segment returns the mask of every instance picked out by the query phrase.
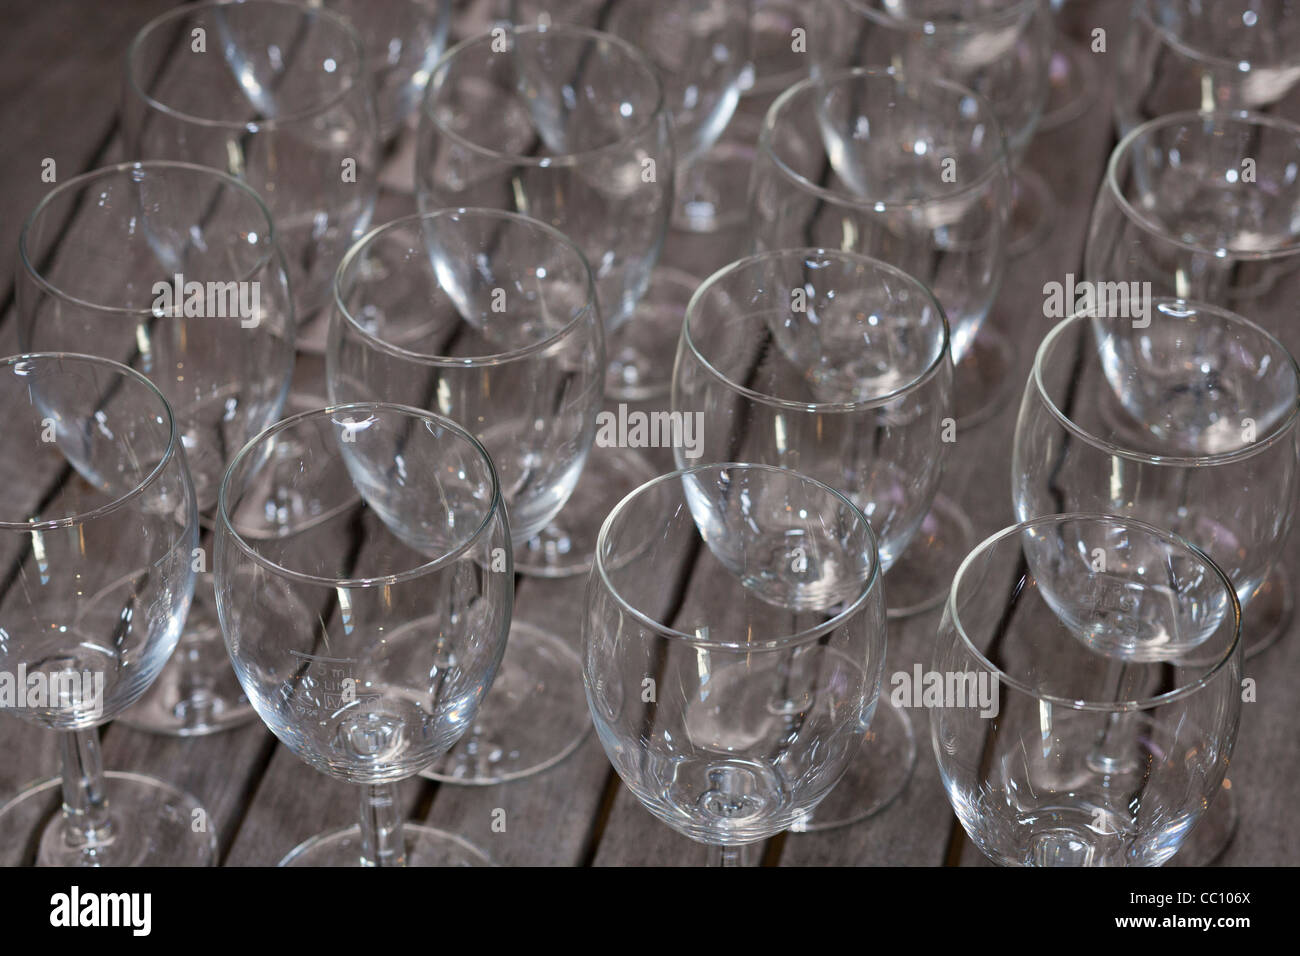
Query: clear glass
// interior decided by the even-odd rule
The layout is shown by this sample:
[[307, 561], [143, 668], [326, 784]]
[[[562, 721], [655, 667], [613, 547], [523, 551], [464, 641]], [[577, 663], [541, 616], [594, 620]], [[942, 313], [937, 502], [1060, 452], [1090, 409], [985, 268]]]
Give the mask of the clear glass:
[[[19, 342], [23, 351], [82, 351], [122, 362], [149, 378], [170, 403], [185, 450], [202, 520], [209, 526], [222, 474], [233, 452], [280, 416], [293, 367], [295, 320], [285, 267], [268, 209], [246, 185], [216, 170], [183, 163], [155, 161], [116, 165], [77, 177], [53, 188], [30, 215], [20, 235], [16, 298]], [[204, 734], [236, 725], [253, 717], [224, 655], [212, 602], [210, 544], [205, 540], [194, 563], [200, 579], [178, 653], [147, 695], [124, 719], [142, 729], [182, 735]]]
[[451, 19], [451, 0], [310, 0], [315, 5], [321, 5], [345, 17], [361, 39], [375, 90], [380, 142], [391, 142], [417, 110], [430, 74], [444, 51]]
[[615, 36], [569, 25], [505, 29], [465, 41], [449, 51], [434, 71], [423, 106], [417, 169], [417, 194], [422, 212], [470, 205], [518, 212], [547, 223], [569, 236], [592, 264], [601, 314], [611, 331], [627, 320], [646, 287], [668, 224], [675, 162], [668, 109], [656, 68], [640, 51]]
[[[898, 269], [856, 254], [807, 249], [762, 253], [726, 267], [701, 285], [687, 310], [674, 376], [672, 413], [693, 422], [697, 443], [675, 449], [677, 466], [743, 460], [791, 469], [835, 487], [861, 509], [871, 524], [890, 601], [908, 609], [936, 594], [941, 598], [971, 542], [950, 554], [935, 546], [941, 539], [923, 537], [918, 558], [889, 574], [919, 532], [934, 502], [948, 448], [943, 435], [951, 419], [953, 376], [944, 311], [925, 287]], [[813, 817], [799, 821], [799, 829], [819, 829], [860, 820], [889, 802], [908, 782], [915, 754], [911, 722], [903, 710], [894, 708], [881, 715], [872, 738], [839, 788]]]
[[[618, 37], [563, 23], [544, 28], [499, 28], [453, 47], [434, 70], [423, 105], [416, 173], [420, 210], [474, 206], [520, 212], [560, 230], [580, 248], [591, 265], [599, 308], [606, 327], [608, 358], [620, 376], [635, 383], [655, 373], [646, 356], [613, 347], [610, 334], [629, 321], [645, 293], [667, 229], [672, 203], [675, 159], [668, 108], [656, 67], [643, 53]], [[602, 448], [593, 454], [568, 508], [516, 555], [521, 572], [556, 577], [587, 573], [601, 521], [623, 494], [653, 474], [643, 457], [630, 448]]]
[[657, 67], [672, 121], [679, 165], [688, 165], [715, 143], [735, 110], [749, 64], [749, 22], [752, 0], [529, 0], [507, 0], [510, 22], [523, 27], [547, 24], [569, 23], [613, 34], [638, 47]]
[[[510, 515], [513, 544], [520, 548], [554, 518], [573, 492], [592, 446], [604, 383], [603, 330], [588, 264], [577, 247], [556, 230], [523, 216], [494, 210], [462, 209], [405, 218], [372, 231], [346, 257], [336, 279], [336, 306], [327, 354], [327, 382], [331, 402], [386, 401], [437, 411], [471, 430], [492, 456]], [[487, 784], [531, 774], [570, 754], [591, 729], [580, 685], [580, 664], [569, 642], [519, 621], [514, 630], [495, 688], [466, 737], [425, 773], [454, 782]]]
[[128, 50], [123, 112], [123, 140], [128, 157], [183, 160], [220, 169], [248, 183], [267, 202], [285, 256], [299, 323], [305, 326], [298, 345], [321, 350], [324, 325], [313, 320], [328, 301], [331, 278], [346, 248], [368, 228], [378, 188], [378, 125], [373, 87], [361, 40], [345, 19], [328, 10], [279, 0], [186, 4], [159, 16], [137, 33]]
[[198, 543], [198, 513], [178, 428], [162, 394], [140, 374], [114, 362], [82, 355], [42, 352], [0, 360], [0, 469], [7, 492], [0, 518], [0, 555], [7, 570], [0, 591], [0, 710], [60, 733], [64, 778], [32, 786], [0, 807], [0, 858], [6, 865], [101, 866], [143, 865], [162, 866], [212, 865], [216, 857], [216, 838], [205, 811], [191, 797], [152, 777], [103, 772], [97, 729], [134, 704], [158, 676], [179, 639], [194, 587], [193, 555]]
[[839, 493], [796, 472], [762, 465], [725, 464], [696, 467], [655, 479], [625, 499], [606, 519], [587, 591], [583, 631], [583, 668], [591, 714], [604, 749], [622, 780], [649, 811], [676, 831], [714, 847], [714, 862], [737, 864], [742, 854], [723, 851], [769, 838], [816, 808], [846, 771], [871, 723], [884, 667], [885, 609], [874, 537], [863, 513]]
[[858, 69], [799, 82], [781, 95], [766, 116], [750, 181], [750, 218], [758, 250], [818, 247], [870, 255], [901, 269], [924, 283], [942, 304], [952, 330], [951, 352], [959, 367], [993, 303], [1003, 275], [1010, 174], [1000, 128], [988, 104], [975, 93], [944, 81], [906, 75], [893, 69]]
[[1078, 314], [1056, 326], [1041, 343], [1019, 413], [1012, 457], [1012, 499], [1018, 520], [1062, 512], [1095, 511], [1136, 518], [1166, 528], [1203, 549], [1234, 582], [1238, 602], [1245, 608], [1278, 558], [1294, 513], [1300, 466], [1300, 369], [1280, 342], [1262, 328], [1228, 311], [1190, 302], [1156, 298], [1149, 322], [1098, 315], [1098, 309]]
[[1215, 0], [1211, 3], [1189, 3], [1184, 0], [1137, 0], [1131, 5], [1132, 17], [1116, 53], [1117, 82], [1114, 105], [1116, 124], [1121, 136], [1147, 121], [1162, 115], [1191, 110], [1252, 110], [1274, 112], [1300, 120], [1300, 6], [1292, 0], [1262, 3], [1257, 0]]
[[511, 616], [513, 587], [509, 529], [497, 475], [485, 450], [470, 434], [445, 418], [406, 407], [358, 402], [299, 414], [274, 425], [239, 452], [226, 474], [219, 502], [215, 570], [221, 624], [237, 676], [262, 720], [284, 745], [319, 772], [361, 785], [361, 825], [312, 839], [283, 862], [298, 865], [467, 865], [486, 861], [481, 853], [439, 831], [404, 824], [394, 813], [394, 785], [427, 766], [466, 733], [502, 659]]
[[1054, 21], [1048, 0], [815, 0], [820, 40], [809, 47], [815, 76], [845, 67], [886, 65], [941, 76], [979, 93], [987, 100], [1005, 132], [1014, 177], [1008, 254], [1014, 258], [1034, 250], [1049, 233], [1055, 205], [1049, 186], [1021, 164], [1049, 100]]
[[1034, 519], [1000, 531], [977, 547], [959, 569], [943, 615], [929, 678], [932, 741], [944, 787], [967, 836], [993, 861], [1008, 866], [1154, 866], [1170, 859], [1199, 820], [1227, 770], [1241, 715], [1240, 611], [1231, 581], [1208, 556], [1176, 535], [1129, 517], [1066, 513]]

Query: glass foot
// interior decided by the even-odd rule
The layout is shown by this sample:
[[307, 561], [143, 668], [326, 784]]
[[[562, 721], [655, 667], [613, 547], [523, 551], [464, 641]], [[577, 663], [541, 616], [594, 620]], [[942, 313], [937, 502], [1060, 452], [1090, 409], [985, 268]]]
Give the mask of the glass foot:
[[841, 780], [812, 813], [804, 816], [790, 827], [791, 832], [813, 832], [845, 826], [862, 821], [885, 807], [901, 793], [910, 779], [916, 760], [916, 743], [912, 723], [907, 713], [891, 704], [883, 689], [870, 728], [860, 751]]
[[1171, 867], [1193, 867], [1210, 865], [1223, 855], [1235, 835], [1239, 821], [1237, 802], [1230, 779], [1225, 778], [1216, 796], [1193, 830], [1188, 834], [1179, 850], [1165, 865]]
[[563, 640], [525, 622], [513, 622], [501, 666], [469, 732], [455, 746], [420, 774], [443, 783], [489, 785], [525, 777], [552, 767], [573, 753], [593, 729], [582, 683], [580, 657]]
[[210, 816], [193, 797], [158, 779], [133, 773], [106, 772], [104, 785], [115, 833], [106, 841], [88, 846], [75, 846], [68, 844], [62, 811], [62, 782], [55, 777], [28, 788], [0, 808], [0, 865], [77, 866], [153, 866], [166, 867], [215, 866], [217, 859], [217, 842]]
[[939, 494], [935, 498], [918, 531], [903, 553], [885, 573], [884, 582], [888, 619], [897, 620], [923, 613], [941, 605], [948, 595], [953, 578], [960, 564], [977, 543], [972, 523], [959, 505], [945, 495]]
[[979, 329], [973, 341], [961, 359], [954, 367], [953, 397], [954, 413], [958, 428], [964, 430], [979, 425], [995, 415], [1012, 392], [1017, 349], [1007, 336], [985, 323]]
[[141, 731], [184, 737], [212, 734], [244, 725], [256, 716], [234, 673], [220, 629], [210, 608], [211, 586], [204, 592], [208, 598], [201, 600], [197, 592], [180, 641], [161, 673], [143, 697], [119, 718], [125, 724]]
[[1099, 89], [1099, 80], [1090, 52], [1078, 44], [1059, 38], [1052, 52], [1049, 67], [1049, 96], [1047, 106], [1037, 128], [1039, 132], [1058, 128], [1082, 116], [1096, 99]]
[[1012, 184], [1012, 201], [1009, 219], [1009, 230], [1007, 246], [1008, 259], [1024, 256], [1041, 247], [1051, 233], [1054, 220], [1055, 198], [1051, 189], [1043, 179], [1035, 173], [1022, 167], [1014, 173]]
[[1285, 567], [1275, 564], [1248, 604], [1243, 608], [1241, 630], [1246, 659], [1251, 658], [1272, 646], [1289, 630], [1294, 614], [1294, 596]]
[[606, 345], [609, 361], [606, 374], [605, 394], [609, 397], [626, 401], [640, 401], [668, 395], [678, 342], [688, 303], [699, 283], [698, 279], [679, 270], [661, 267], [654, 270], [647, 291], [629, 319], [608, 335]]
[[[488, 857], [473, 845], [457, 836], [434, 828], [406, 823], [402, 829], [406, 851], [406, 867], [438, 867], [493, 866]], [[362, 867], [360, 827], [354, 826], [313, 837], [296, 847], [278, 864], [283, 867]]]
[[556, 518], [536, 536], [514, 549], [514, 568], [517, 573], [550, 578], [569, 577], [588, 573], [591, 569], [597, 537], [606, 517], [623, 498], [658, 474], [645, 457], [630, 449], [598, 446], [593, 448], [570, 500]]

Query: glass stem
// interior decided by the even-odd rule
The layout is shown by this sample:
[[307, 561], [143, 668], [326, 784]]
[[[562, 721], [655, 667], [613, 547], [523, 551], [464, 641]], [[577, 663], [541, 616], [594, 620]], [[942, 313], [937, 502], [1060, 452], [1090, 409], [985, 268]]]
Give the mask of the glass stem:
[[104, 784], [101, 753], [97, 728], [82, 729], [60, 733], [62, 770], [63, 816], [65, 828], [65, 840], [68, 847], [75, 850], [90, 850], [110, 843], [114, 835]]
[[361, 841], [361, 862], [363, 866], [392, 867], [401, 867], [406, 865], [403, 831], [403, 823], [397, 800], [397, 783], [366, 784], [362, 786], [360, 827]]
[[710, 859], [710, 866], [717, 867], [740, 867], [748, 865], [748, 845], [731, 846], [711, 845], [709, 849]]

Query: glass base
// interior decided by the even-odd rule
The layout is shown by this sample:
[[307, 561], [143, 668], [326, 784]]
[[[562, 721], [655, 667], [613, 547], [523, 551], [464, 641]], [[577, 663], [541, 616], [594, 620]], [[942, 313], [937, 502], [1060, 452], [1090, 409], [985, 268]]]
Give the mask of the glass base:
[[1241, 630], [1246, 659], [1250, 659], [1273, 645], [1289, 630], [1294, 614], [1294, 596], [1285, 567], [1275, 564], [1269, 574], [1243, 610]]
[[890, 620], [897, 620], [923, 613], [941, 605], [948, 595], [957, 568], [977, 543], [973, 525], [959, 504], [940, 493], [935, 498], [918, 531], [903, 553], [886, 572], [884, 578], [884, 592], [888, 606], [887, 615]]
[[606, 348], [609, 361], [606, 372], [605, 393], [608, 397], [626, 401], [640, 401], [668, 395], [670, 389], [672, 372], [687, 305], [700, 281], [679, 270], [662, 267], [654, 270], [647, 291], [629, 319], [607, 335]]
[[454, 747], [422, 772], [422, 776], [449, 784], [490, 785], [526, 777], [552, 767], [573, 753], [593, 730], [582, 682], [580, 657], [563, 640], [525, 622], [515, 620], [512, 624], [502, 664], [469, 732]]
[[1016, 348], [1008, 337], [985, 323], [980, 327], [970, 347], [954, 368], [953, 399], [953, 413], [959, 430], [969, 429], [983, 423], [995, 415], [1012, 393], [1016, 360]]
[[597, 537], [606, 517], [623, 498], [658, 474], [646, 458], [631, 448], [593, 447], [576, 487], [567, 504], [557, 517], [535, 537], [514, 548], [514, 569], [516, 573], [551, 578], [571, 577], [588, 573], [592, 567]]
[[118, 719], [136, 730], [182, 737], [200, 736], [232, 729], [249, 723], [256, 715], [234, 674], [219, 626], [210, 614], [207, 603], [196, 597], [180, 641], [164, 668], [144, 696]]
[[[489, 866], [494, 865], [484, 853], [460, 837], [434, 828], [406, 823], [402, 828], [406, 853], [406, 867], [444, 867]], [[299, 845], [278, 864], [283, 867], [362, 867], [360, 827], [354, 826], [316, 836]]]
[[1008, 226], [1007, 255], [1009, 259], [1025, 256], [1041, 247], [1051, 233], [1054, 221], [1055, 198], [1051, 189], [1043, 179], [1035, 173], [1022, 167], [1015, 172], [1012, 183], [1012, 200]]
[[905, 789], [915, 767], [916, 744], [912, 721], [904, 710], [894, 707], [882, 692], [868, 733], [860, 751], [836, 786], [814, 810], [791, 825], [791, 832], [815, 832], [845, 826], [862, 821], [887, 806]]
[[1052, 52], [1049, 68], [1049, 96], [1047, 106], [1037, 126], [1037, 131], [1056, 129], [1082, 116], [1096, 99], [1099, 91], [1099, 80], [1090, 51], [1076, 43], [1058, 37], [1057, 43]]
[[0, 808], [0, 865], [77, 866], [150, 866], [173, 867], [211, 866], [217, 863], [217, 841], [210, 817], [195, 798], [162, 781], [135, 773], [105, 772], [104, 787], [116, 833], [111, 840], [89, 847], [72, 847], [65, 840], [61, 779], [55, 778], [33, 785]]
[[1227, 849], [1236, 833], [1239, 822], [1239, 812], [1230, 779], [1225, 778], [1216, 796], [1193, 830], [1188, 834], [1179, 850], [1165, 865], [1169, 867], [1194, 867], [1210, 865], [1219, 859]]

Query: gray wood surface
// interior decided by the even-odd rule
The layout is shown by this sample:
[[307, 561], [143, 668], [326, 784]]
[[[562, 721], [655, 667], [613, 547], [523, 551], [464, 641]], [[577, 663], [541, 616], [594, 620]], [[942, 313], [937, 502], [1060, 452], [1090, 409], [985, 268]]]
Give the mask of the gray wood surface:
[[[0, 157], [0, 246], [13, 262], [20, 223], [49, 186], [40, 180], [40, 161], [54, 156], [60, 182], [113, 158], [122, 53], [131, 34], [168, 0], [47, 0], [38, 4], [7, 3], [6, 58], [0, 70], [0, 120], [10, 147]], [[694, 865], [705, 861], [705, 850], [654, 820], [618, 781], [593, 735], [576, 753], [548, 772], [501, 786], [475, 788], [412, 780], [402, 785], [401, 798], [410, 817], [462, 835], [483, 848], [496, 862], [511, 865]], [[1027, 163], [1049, 182], [1058, 200], [1054, 230], [1040, 249], [1011, 263], [990, 323], [1013, 341], [1019, 354], [998, 415], [959, 435], [944, 490], [965, 507], [981, 537], [1012, 521], [1007, 471], [1016, 410], [1034, 350], [1052, 322], [1043, 316], [1042, 285], [1079, 272], [1090, 206], [1113, 140], [1109, 104], [1114, 52], [1099, 56], [1103, 93], [1083, 117], [1035, 139]], [[293, 756], [257, 723], [231, 732], [189, 740], [158, 737], [113, 724], [104, 730], [105, 766], [162, 776], [196, 795], [213, 816], [225, 865], [271, 865], [308, 836], [356, 821], [356, 788], [318, 774]], [[1223, 864], [1300, 864], [1300, 840], [1283, 811], [1300, 785], [1300, 744], [1293, 684], [1300, 678], [1300, 624], [1245, 669], [1258, 683], [1258, 703], [1247, 705], [1231, 773], [1241, 810], [1241, 826]], [[752, 862], [770, 865], [982, 865], [983, 857], [963, 838], [938, 781], [924, 711], [912, 711], [919, 751], [915, 772], [901, 797], [864, 823], [832, 832], [782, 835], [752, 852]], [[53, 736], [13, 719], [0, 720], [0, 803], [28, 782], [56, 772]], [[583, 580], [524, 580], [517, 590], [516, 615], [578, 644]], [[891, 624], [888, 673], [928, 660], [938, 612]], [[1075, 18], [1081, 24], [1122, 31], [1127, 3], [1095, 3]], [[16, 352], [10, 275], [0, 279], [0, 355]], [[321, 361], [303, 356], [294, 387], [303, 396], [323, 395]], [[409, 195], [385, 194], [377, 222], [413, 209]], [[1300, 535], [1292, 535], [1285, 564], [1300, 568]], [[483, 2], [476, 0], [459, 23], [481, 23]], [[495, 832], [491, 823], [496, 809], [505, 810], [506, 832]], [[672, 467], [666, 452], [651, 456], [663, 471]], [[0, 489], [8, 486], [0, 461]]]

